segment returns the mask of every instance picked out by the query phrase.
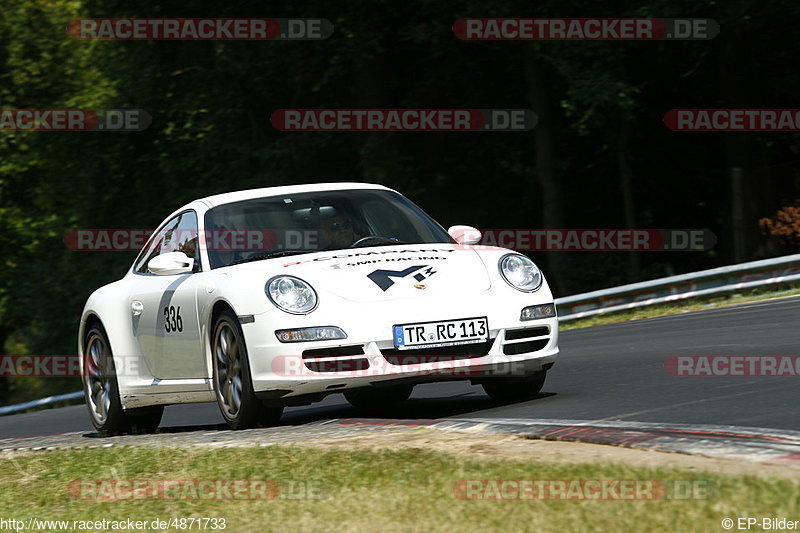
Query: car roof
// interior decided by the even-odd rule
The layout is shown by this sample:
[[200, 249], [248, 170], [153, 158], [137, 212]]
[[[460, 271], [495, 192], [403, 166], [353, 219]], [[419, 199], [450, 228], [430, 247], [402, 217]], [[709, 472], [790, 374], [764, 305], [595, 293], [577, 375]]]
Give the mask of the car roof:
[[293, 185], [261, 188], [230, 192], [206, 197], [195, 201], [204, 203], [210, 208], [225, 204], [251, 199], [287, 194], [294, 194], [308, 192], [314, 192], [359, 189], [370, 189], [393, 190], [381, 185], [368, 183], [350, 182], [342, 182], [340, 183], [324, 183]]

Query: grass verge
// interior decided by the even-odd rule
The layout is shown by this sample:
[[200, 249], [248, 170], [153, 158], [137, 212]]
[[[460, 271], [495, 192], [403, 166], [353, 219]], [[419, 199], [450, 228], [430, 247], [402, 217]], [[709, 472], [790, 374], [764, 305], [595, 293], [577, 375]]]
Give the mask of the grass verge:
[[[800, 518], [800, 483], [792, 480], [738, 476], [675, 469], [635, 468], [616, 463], [564, 464], [463, 457], [420, 449], [374, 451], [272, 446], [259, 448], [193, 449], [136, 448], [75, 450], [0, 457], [0, 518], [68, 520], [146, 520], [188, 517], [226, 518], [226, 532], [275, 531], [487, 531], [719, 531], [722, 518], [743, 516]], [[582, 479], [663, 480], [668, 487], [695, 482], [706, 488], [700, 498], [651, 501], [468, 501], [454, 496], [454, 484], [463, 479], [563, 480]], [[269, 479], [293, 490], [273, 500], [173, 501], [131, 501], [97, 502], [73, 498], [67, 489], [72, 481], [86, 479]], [[303, 487], [311, 482], [322, 499], [303, 499]]]
[[636, 320], [659, 317], [704, 310], [783, 297], [800, 295], [800, 286], [778, 291], [769, 291], [756, 289], [701, 298], [691, 298], [677, 302], [655, 305], [642, 308], [604, 314], [559, 323], [559, 329], [563, 331], [599, 325], [611, 324]]

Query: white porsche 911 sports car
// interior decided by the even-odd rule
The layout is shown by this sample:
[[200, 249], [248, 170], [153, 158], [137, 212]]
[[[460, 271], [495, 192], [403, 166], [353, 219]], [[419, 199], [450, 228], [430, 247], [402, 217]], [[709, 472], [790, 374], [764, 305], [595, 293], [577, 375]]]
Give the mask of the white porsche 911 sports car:
[[386, 187], [358, 182], [276, 187], [220, 194], [192, 202], [169, 215], [152, 236], [124, 278], [98, 289], [89, 297], [81, 318], [78, 343], [86, 401], [93, 425], [102, 434], [155, 431], [165, 405], [216, 401], [230, 428], [238, 429], [277, 422], [285, 406], [306, 405], [341, 391], [352, 405], [374, 407], [407, 399], [416, 383], [450, 380], [469, 380], [497, 400], [525, 399], [537, 395], [558, 354], [558, 323], [552, 294], [538, 267], [524, 255], [502, 248], [474, 246], [481, 239], [478, 229], [456, 225], [447, 231], [403, 195]]

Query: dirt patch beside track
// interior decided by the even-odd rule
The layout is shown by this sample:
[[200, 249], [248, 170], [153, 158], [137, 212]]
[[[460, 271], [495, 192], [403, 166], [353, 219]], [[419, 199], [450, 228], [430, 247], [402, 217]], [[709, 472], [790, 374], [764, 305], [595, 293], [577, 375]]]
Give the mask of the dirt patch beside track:
[[297, 442], [291, 444], [301, 446], [346, 449], [367, 449], [372, 451], [406, 449], [420, 449], [444, 452], [460, 456], [472, 456], [483, 459], [489, 458], [558, 463], [597, 463], [620, 462], [628, 466], [656, 468], [676, 468], [694, 471], [706, 471], [734, 475], [749, 475], [761, 477], [779, 477], [800, 480], [800, 467], [791, 464], [781, 465], [704, 457], [700, 456], [577, 442], [562, 442], [532, 439], [515, 435], [474, 434], [448, 431], [418, 430], [413, 432], [376, 434], [337, 438], [328, 440], [320, 439], [305, 443]]

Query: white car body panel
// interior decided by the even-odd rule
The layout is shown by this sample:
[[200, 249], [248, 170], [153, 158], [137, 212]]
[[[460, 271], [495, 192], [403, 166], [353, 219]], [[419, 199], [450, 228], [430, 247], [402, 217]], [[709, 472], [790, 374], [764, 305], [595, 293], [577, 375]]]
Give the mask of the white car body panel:
[[[428, 378], [431, 370], [442, 367], [429, 363], [413, 366], [391, 365], [380, 352], [393, 349], [393, 325], [487, 316], [492, 344], [486, 356], [454, 362], [458, 367], [487, 367], [519, 363], [532, 373], [554, 362], [558, 354], [558, 318], [520, 321], [522, 307], [553, 303], [553, 296], [545, 280], [535, 292], [523, 292], [510, 286], [498, 271], [498, 260], [512, 250], [443, 244], [419, 244], [356, 248], [276, 258], [208, 270], [207, 250], [200, 251], [205, 271], [171, 275], [138, 274], [131, 268], [123, 279], [98, 289], [88, 298], [80, 323], [78, 348], [83, 362], [83, 341], [88, 319], [99, 319], [105, 328], [113, 352], [122, 404], [126, 409], [151, 405], [214, 401], [210, 335], [214, 305], [228, 305], [240, 318], [249, 317], [241, 324], [249, 357], [254, 392], [265, 399], [285, 400], [306, 395], [326, 394], [400, 378]], [[167, 216], [165, 222], [187, 209], [196, 211], [201, 232], [206, 211], [212, 207], [248, 199], [304, 192], [390, 188], [357, 182], [279, 187], [227, 193], [195, 201]], [[365, 372], [342, 375], [295, 368], [305, 349], [362, 345], [371, 369]], [[314, 286], [320, 302], [315, 310], [305, 315], [290, 314], [276, 307], [264, 294], [265, 283], [275, 275], [294, 275]], [[503, 355], [506, 330], [547, 326], [546, 345], [532, 353]], [[346, 332], [347, 339], [311, 342], [280, 343], [275, 330], [314, 326], [338, 326]], [[424, 265], [422, 282], [409, 277], [390, 277], [392, 285], [385, 290], [366, 276], [378, 269], [400, 271]], [[165, 335], [163, 308], [181, 305], [183, 331]]]

